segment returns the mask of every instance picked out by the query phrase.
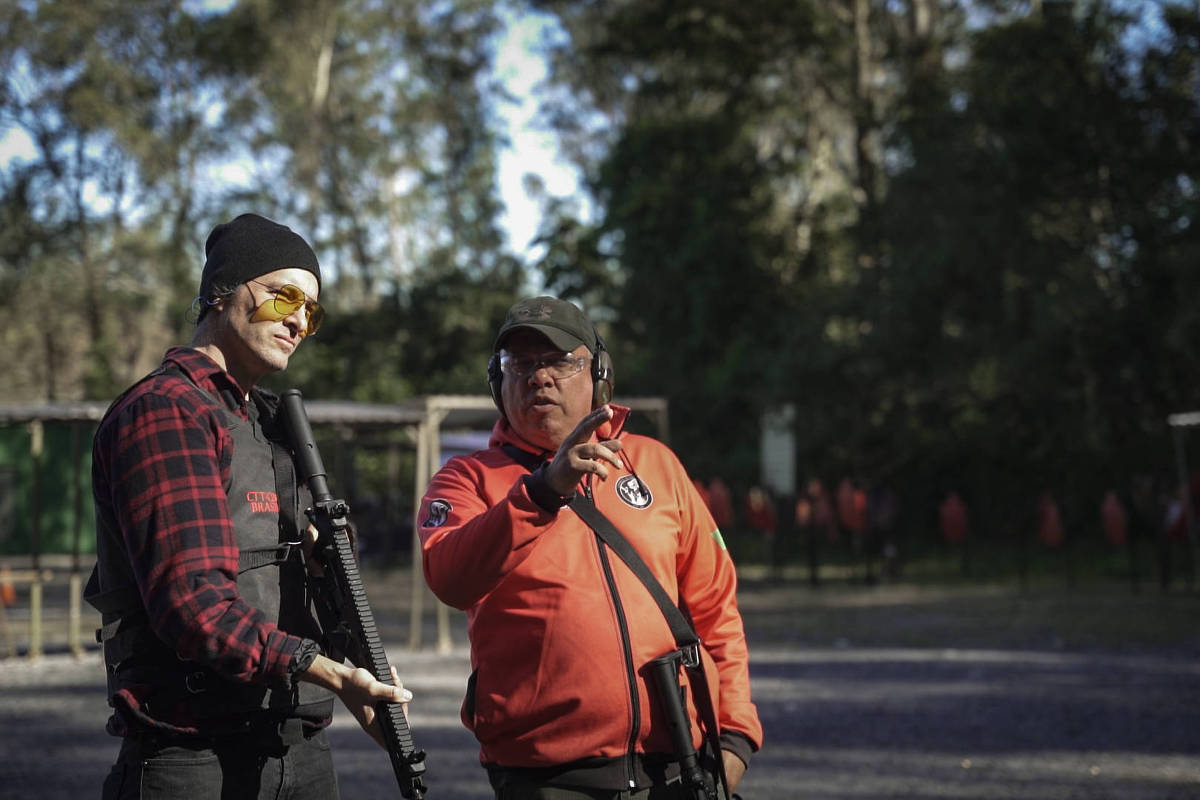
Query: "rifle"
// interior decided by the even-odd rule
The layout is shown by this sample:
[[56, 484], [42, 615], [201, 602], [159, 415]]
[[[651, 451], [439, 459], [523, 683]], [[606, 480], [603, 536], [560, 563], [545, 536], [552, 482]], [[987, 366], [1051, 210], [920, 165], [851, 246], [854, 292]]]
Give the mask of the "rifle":
[[[686, 796], [691, 800], [719, 800], [716, 787], [712, 779], [701, 766], [699, 754], [692, 743], [689, 719], [685, 711], [683, 701], [685, 690], [680, 686], [679, 671], [685, 660], [685, 653], [681, 650], [675, 650], [651, 661], [650, 670], [657, 686], [663, 709], [668, 720], [672, 740], [681, 769], [681, 780], [686, 789]], [[720, 758], [720, 751], [715, 755]]]
[[[319, 533], [313, 555], [324, 568], [324, 577], [314, 581], [319, 615], [326, 631], [355, 666], [367, 669], [380, 682], [394, 686], [391, 670], [366, 596], [349, 533], [348, 506], [344, 500], [333, 498], [327, 485], [326, 474], [299, 391], [293, 389], [283, 392], [281, 399], [283, 418], [301, 477], [308, 485], [313, 497], [313, 507], [306, 512]], [[423, 780], [426, 753], [415, 748], [401, 704], [382, 701], [375, 708], [391, 763], [403, 797], [412, 800], [421, 800], [427, 790]]]

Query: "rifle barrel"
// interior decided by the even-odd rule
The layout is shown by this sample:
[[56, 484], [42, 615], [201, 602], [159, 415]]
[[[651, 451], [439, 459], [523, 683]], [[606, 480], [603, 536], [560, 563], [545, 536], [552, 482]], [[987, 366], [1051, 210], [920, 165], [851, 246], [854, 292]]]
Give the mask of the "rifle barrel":
[[[291, 388], [281, 395], [286, 426], [303, 479], [307, 481], [314, 498], [312, 513], [322, 538], [328, 533], [324, 550], [327, 568], [333, 572], [334, 581], [350, 619], [344, 620], [356, 641], [351, 660], [359, 667], [367, 669], [379, 682], [394, 686], [391, 669], [370, 607], [349, 536], [345, 502], [334, 499], [329, 491], [324, 468], [299, 391]], [[390, 760], [403, 797], [413, 800], [422, 800], [426, 789], [423, 779], [425, 768], [425, 752], [416, 750], [401, 703], [380, 702], [376, 708]]]
[[307, 482], [317, 504], [329, 500], [333, 497], [329, 490], [326, 478], [327, 474], [320, 455], [302, 399], [301, 392], [295, 388], [282, 392], [281, 399], [287, 431], [300, 472], [301, 479]]

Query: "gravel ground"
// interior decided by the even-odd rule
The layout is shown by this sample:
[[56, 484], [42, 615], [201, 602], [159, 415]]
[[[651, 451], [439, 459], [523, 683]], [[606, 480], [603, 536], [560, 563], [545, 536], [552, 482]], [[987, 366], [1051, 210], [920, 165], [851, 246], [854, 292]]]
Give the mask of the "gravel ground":
[[[740, 600], [751, 644], [753, 689], [768, 739], [740, 788], [746, 800], [918, 798], [1029, 798], [1163, 800], [1200, 797], [1200, 597], [1135, 596], [1119, 589], [1024, 594], [1005, 588], [933, 590], [899, 586], [822, 588], [744, 579]], [[104, 734], [103, 673], [95, 649], [80, 659], [54, 651], [36, 661], [8, 659], [0, 677], [0, 797], [95, 798], [118, 744]], [[488, 800], [491, 796], [477, 763], [474, 739], [459, 725], [458, 707], [469, 670], [460, 614], [451, 614], [455, 649], [447, 654], [391, 648], [388, 653], [417, 697], [409, 712], [415, 742], [428, 752], [430, 800]], [[344, 798], [398, 796], [386, 757], [343, 712], [330, 731]], [[404, 642], [403, 590], [375, 607], [387, 641]], [[368, 586], [403, 584], [391, 575], [368, 577]]]

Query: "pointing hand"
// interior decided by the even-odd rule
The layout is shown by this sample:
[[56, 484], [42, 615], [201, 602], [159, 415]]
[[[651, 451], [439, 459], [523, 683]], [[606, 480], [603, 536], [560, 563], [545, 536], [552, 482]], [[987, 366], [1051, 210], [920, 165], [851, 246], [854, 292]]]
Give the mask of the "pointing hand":
[[591, 441], [592, 435], [600, 426], [613, 417], [613, 410], [606, 404], [590, 412], [563, 441], [546, 471], [546, 483], [560, 495], [566, 495], [573, 491], [581, 478], [588, 474], [594, 474], [603, 480], [607, 479], [610, 465], [619, 469], [624, 467], [616, 453], [622, 448], [621, 442], [616, 439], [595, 442]]

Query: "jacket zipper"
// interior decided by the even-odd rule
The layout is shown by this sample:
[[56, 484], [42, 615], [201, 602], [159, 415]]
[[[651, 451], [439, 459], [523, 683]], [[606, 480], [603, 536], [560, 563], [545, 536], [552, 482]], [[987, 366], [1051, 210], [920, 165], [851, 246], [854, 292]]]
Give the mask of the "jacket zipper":
[[[617, 616], [620, 631], [628, 685], [630, 690], [632, 725], [626, 756], [627, 766], [627, 782], [630, 789], [636, 788], [635, 773], [635, 757], [637, 736], [640, 728], [640, 702], [638, 693], [627, 619], [619, 596], [607, 551], [601, 537], [594, 533], [594, 537], [607, 583]], [[590, 483], [583, 486], [586, 499], [594, 505]]]

